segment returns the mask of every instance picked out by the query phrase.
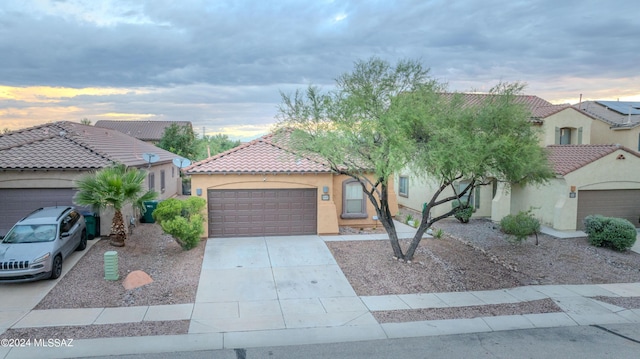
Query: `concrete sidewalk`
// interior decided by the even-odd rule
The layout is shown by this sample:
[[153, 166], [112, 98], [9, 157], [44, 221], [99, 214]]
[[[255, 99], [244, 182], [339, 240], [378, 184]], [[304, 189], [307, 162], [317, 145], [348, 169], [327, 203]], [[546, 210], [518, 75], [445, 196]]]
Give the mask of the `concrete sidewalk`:
[[[640, 310], [630, 310], [595, 300], [589, 297], [640, 297], [640, 283], [589, 285], [545, 285], [486, 291], [375, 296], [357, 296], [344, 276], [324, 242], [331, 240], [354, 240], [352, 236], [301, 236], [297, 237], [258, 237], [209, 240], [206, 245], [199, 286], [195, 303], [171, 305], [107, 308], [32, 310], [10, 323], [11, 328], [32, 328], [58, 326], [74, 326], [176, 320], [190, 320], [189, 334], [182, 335], [72, 340], [73, 347], [46, 348], [33, 346], [20, 348], [0, 347], [0, 358], [29, 358], [36, 357], [61, 358], [219, 349], [312, 344], [484, 332], [518, 329], [622, 323], [640, 323]], [[421, 321], [402, 323], [377, 323], [373, 311], [457, 307], [526, 302], [550, 297], [563, 312], [463, 319]], [[412, 236], [412, 227], [401, 225], [401, 237]], [[357, 236], [361, 239], [387, 239], [386, 235]]]

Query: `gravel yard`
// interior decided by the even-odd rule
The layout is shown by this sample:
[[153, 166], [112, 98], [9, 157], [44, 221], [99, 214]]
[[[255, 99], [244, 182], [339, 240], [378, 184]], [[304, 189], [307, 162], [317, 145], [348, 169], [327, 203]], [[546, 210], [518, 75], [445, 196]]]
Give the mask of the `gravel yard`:
[[[423, 239], [412, 262], [406, 263], [394, 260], [388, 241], [326, 242], [329, 248], [358, 295], [374, 295], [447, 292], [509, 288], [524, 285], [547, 284], [590, 284], [624, 282], [640, 282], [640, 255], [632, 252], [616, 252], [609, 249], [590, 246], [585, 238], [557, 239], [541, 234], [538, 247], [532, 238], [521, 244], [511, 244], [490, 220], [474, 219], [468, 224], [461, 224], [454, 220], [443, 220], [434, 227], [443, 229], [445, 235], [440, 239]], [[184, 251], [155, 224], [142, 224], [136, 227], [125, 248], [116, 248], [109, 245], [107, 240], [96, 243], [73, 268], [40, 303], [36, 309], [108, 307], [193, 303], [195, 299], [205, 243], [190, 251]], [[188, 321], [121, 324], [10, 330], [0, 337], [67, 337], [82, 338], [174, 334], [185, 334], [188, 330]], [[560, 310], [551, 300], [543, 300], [516, 304], [422, 310], [373, 312], [380, 322], [391, 322], [550, 312]], [[119, 257], [120, 279], [116, 281], [104, 281], [103, 252], [117, 249]], [[126, 290], [121, 286], [125, 276], [133, 270], [143, 270], [153, 278], [153, 283], [131, 290]], [[631, 308], [640, 308], [640, 298], [629, 298], [622, 300], [609, 300], [613, 304]], [[344, 229], [344, 233], [352, 233], [354, 229]], [[402, 240], [403, 247], [409, 240]]]

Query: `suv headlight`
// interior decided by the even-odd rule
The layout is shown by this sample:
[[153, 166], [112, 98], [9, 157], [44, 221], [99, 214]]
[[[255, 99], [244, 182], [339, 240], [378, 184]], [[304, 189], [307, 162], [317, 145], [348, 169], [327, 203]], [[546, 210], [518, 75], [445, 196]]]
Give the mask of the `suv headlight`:
[[47, 253], [42, 256], [38, 258], [33, 261], [34, 264], [39, 263], [40, 263], [47, 260], [50, 256], [50, 253]]

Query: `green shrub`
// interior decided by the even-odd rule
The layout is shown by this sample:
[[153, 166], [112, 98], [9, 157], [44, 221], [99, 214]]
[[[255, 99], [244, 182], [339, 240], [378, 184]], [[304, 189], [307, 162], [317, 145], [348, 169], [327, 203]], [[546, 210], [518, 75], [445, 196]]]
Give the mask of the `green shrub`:
[[585, 218], [583, 222], [585, 225], [585, 232], [587, 233], [590, 244], [597, 246], [603, 246], [612, 248], [616, 250], [623, 251], [632, 247], [636, 241], [637, 233], [636, 229], [632, 223], [625, 219], [610, 217], [606, 217], [599, 215], [590, 215]]
[[171, 235], [182, 248], [186, 250], [191, 249], [197, 246], [200, 240], [200, 236], [204, 230], [203, 224], [204, 218], [201, 213], [207, 203], [204, 199], [197, 197], [190, 197], [185, 200], [180, 200], [173, 198], [161, 201], [153, 213], [153, 217], [161, 226], [164, 232]]
[[473, 214], [473, 208], [467, 205], [463, 204], [459, 204], [456, 208], [455, 206], [454, 217], [457, 219], [462, 223], [468, 223], [470, 219]]
[[512, 236], [514, 241], [519, 242], [524, 241], [529, 235], [534, 234], [536, 235], [536, 245], [538, 245], [538, 239], [537, 234], [540, 230], [541, 225], [539, 220], [533, 216], [532, 211], [528, 210], [529, 211], [521, 211], [514, 215], [511, 214], [503, 218], [500, 222], [500, 227], [503, 232]]

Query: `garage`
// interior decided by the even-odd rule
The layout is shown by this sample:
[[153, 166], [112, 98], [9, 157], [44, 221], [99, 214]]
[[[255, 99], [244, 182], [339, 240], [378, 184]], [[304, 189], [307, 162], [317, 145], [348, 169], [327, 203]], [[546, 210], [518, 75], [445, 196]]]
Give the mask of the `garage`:
[[0, 198], [2, 198], [2, 205], [0, 209], [0, 234], [5, 235], [14, 224], [20, 219], [35, 210], [41, 207], [54, 206], [58, 205], [61, 206], [73, 205], [72, 199], [76, 191], [70, 188], [24, 188], [22, 189], [0, 189]]
[[626, 190], [588, 190], [578, 191], [577, 229], [584, 230], [583, 220], [587, 215], [598, 214], [609, 217], [615, 217], [627, 219], [638, 228], [640, 216], [640, 189], [628, 189]]
[[255, 236], [293, 235], [302, 235], [317, 234], [317, 189], [230, 189], [228, 190], [208, 190], [208, 225], [209, 237], [232, 237]]

